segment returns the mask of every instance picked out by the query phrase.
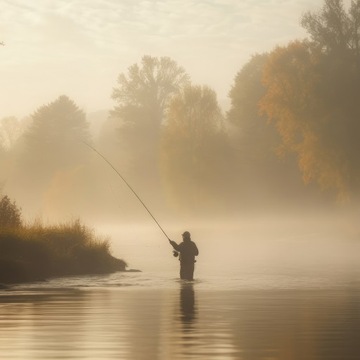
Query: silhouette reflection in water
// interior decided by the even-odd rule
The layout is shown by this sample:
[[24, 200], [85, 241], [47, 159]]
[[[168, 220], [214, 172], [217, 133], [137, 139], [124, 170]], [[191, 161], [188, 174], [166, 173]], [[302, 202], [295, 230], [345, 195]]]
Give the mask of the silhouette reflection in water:
[[189, 330], [192, 324], [196, 317], [195, 296], [194, 288], [192, 282], [184, 282], [181, 287], [180, 292], [180, 311], [181, 321], [183, 324], [185, 330]]
[[196, 354], [198, 345], [198, 337], [199, 337], [197, 325], [197, 310], [194, 287], [192, 281], [181, 281], [178, 307], [176, 319], [176, 336], [177, 340], [173, 344], [173, 352], [170, 357], [173, 358], [184, 358], [182, 357], [191, 358]]

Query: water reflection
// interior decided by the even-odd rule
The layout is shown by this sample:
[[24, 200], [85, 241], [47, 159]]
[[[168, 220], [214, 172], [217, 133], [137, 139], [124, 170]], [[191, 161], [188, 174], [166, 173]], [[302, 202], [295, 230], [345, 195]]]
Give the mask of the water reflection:
[[185, 282], [181, 284], [180, 293], [180, 304], [181, 320], [184, 326], [184, 331], [187, 332], [191, 331], [193, 328], [193, 323], [196, 317], [195, 295], [194, 286], [192, 282]]
[[197, 310], [195, 300], [195, 294], [193, 282], [183, 281], [180, 286], [179, 307], [179, 312], [176, 319], [179, 319], [179, 326], [177, 327], [179, 332], [179, 339], [173, 343], [179, 344], [178, 355], [180, 356], [176, 356], [176, 352], [171, 354], [172, 358], [188, 357], [189, 359], [192, 354], [196, 354], [196, 348], [198, 347], [199, 343], [198, 329], [196, 327], [196, 320]]
[[196, 288], [198, 284], [191, 282], [182, 282], [179, 291], [178, 309], [175, 313], [175, 326], [171, 329], [172, 333], [171, 343], [172, 349], [167, 358], [176, 359], [232, 359], [236, 351], [233, 341], [230, 324], [226, 318], [222, 314], [227, 307], [226, 303], [222, 302], [211, 305], [211, 298], [215, 294], [211, 294], [209, 298], [202, 296], [205, 294], [200, 291], [200, 296], [196, 296]]
[[147, 359], [210, 359], [238, 359], [249, 360], [258, 359], [295, 360], [299, 359], [314, 360], [356, 360], [360, 359], [360, 346], [358, 340], [360, 329], [360, 289], [353, 287], [339, 289], [226, 291], [205, 290], [195, 282], [182, 282], [172, 289], [130, 288], [123, 289], [103, 288], [91, 288], [87, 290], [71, 289], [33, 289], [29, 291], [10, 291], [0, 293], [0, 359], [50, 360], [55, 359]]

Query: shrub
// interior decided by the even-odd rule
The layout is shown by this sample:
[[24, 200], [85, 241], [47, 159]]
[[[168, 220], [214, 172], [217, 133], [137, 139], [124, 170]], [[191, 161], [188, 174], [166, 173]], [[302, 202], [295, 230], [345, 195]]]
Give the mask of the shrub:
[[44, 226], [40, 223], [21, 226], [16, 228], [12, 227], [0, 228], [0, 283], [12, 283], [37, 280], [53, 277], [73, 275], [109, 273], [126, 270], [127, 263], [110, 255], [109, 242], [106, 238], [97, 237], [91, 229], [82, 224], [79, 219], [69, 223], [49, 226]]
[[10, 227], [17, 228], [21, 226], [22, 224], [21, 214], [21, 210], [22, 209], [17, 206], [15, 201], [11, 202], [10, 198], [6, 195], [5, 194], [0, 201], [0, 227]]
[[28, 281], [34, 281], [51, 277], [72, 275], [108, 273], [126, 270], [127, 264], [123, 260], [113, 257], [110, 252], [108, 239], [96, 237], [93, 230], [84, 225], [78, 220], [69, 223], [49, 226], [44, 226], [40, 223], [28, 224], [23, 224], [21, 208], [18, 207], [15, 201], [11, 201], [6, 194], [0, 198], [0, 283], [12, 283]]

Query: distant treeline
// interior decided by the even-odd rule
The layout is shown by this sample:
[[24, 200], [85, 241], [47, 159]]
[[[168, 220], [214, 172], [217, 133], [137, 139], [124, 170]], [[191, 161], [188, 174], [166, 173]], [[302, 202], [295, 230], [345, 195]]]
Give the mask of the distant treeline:
[[159, 209], [189, 212], [222, 212], [277, 205], [281, 206], [315, 204], [348, 203], [356, 201], [360, 186], [360, 32], [360, 0], [353, 1], [347, 10], [341, 0], [325, 0], [322, 8], [316, 13], [307, 12], [301, 18], [301, 25], [308, 31], [308, 38], [277, 47], [268, 53], [254, 55], [236, 75], [229, 93], [230, 109], [224, 114], [218, 102], [216, 93], [208, 86], [193, 84], [185, 70], [170, 58], [145, 56], [119, 76], [112, 95], [114, 106], [97, 134], [92, 134], [85, 114], [74, 102], [64, 95], [37, 110], [27, 119], [20, 122], [13, 117], [1, 120], [0, 166], [4, 192], [9, 193], [29, 211], [41, 211], [46, 214], [90, 213], [105, 216], [122, 208], [124, 213], [131, 210], [131, 204], [120, 195], [111, 173], [96, 155], [83, 145], [84, 141], [94, 144], [116, 166], [145, 198]]

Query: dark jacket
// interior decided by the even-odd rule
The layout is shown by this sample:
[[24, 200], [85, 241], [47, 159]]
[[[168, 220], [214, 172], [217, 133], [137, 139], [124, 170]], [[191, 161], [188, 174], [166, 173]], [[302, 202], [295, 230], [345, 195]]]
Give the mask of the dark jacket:
[[196, 245], [193, 241], [189, 240], [186, 240], [178, 244], [174, 241], [170, 241], [170, 242], [174, 249], [180, 253], [180, 258], [178, 259], [182, 262], [187, 263], [193, 263], [195, 262], [195, 258], [199, 253], [198, 249]]

